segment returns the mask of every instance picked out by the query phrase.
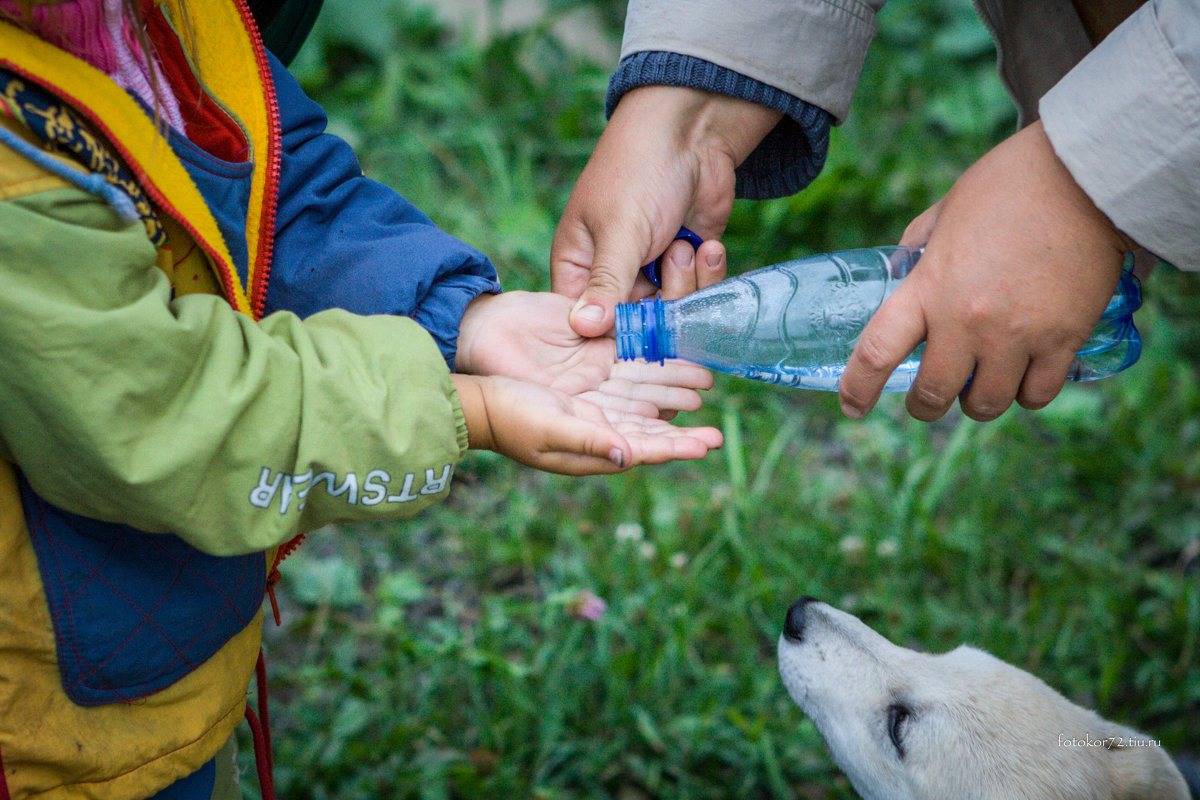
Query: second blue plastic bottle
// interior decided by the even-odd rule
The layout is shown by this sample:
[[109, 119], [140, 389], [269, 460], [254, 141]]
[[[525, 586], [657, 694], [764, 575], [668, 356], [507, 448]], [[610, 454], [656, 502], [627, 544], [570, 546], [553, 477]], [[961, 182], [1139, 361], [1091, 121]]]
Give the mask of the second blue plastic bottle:
[[[640, 357], [652, 362], [678, 357], [718, 371], [762, 381], [809, 389], [835, 391], [846, 363], [868, 319], [916, 264], [922, 250], [902, 247], [879, 247], [824, 254], [778, 264], [731, 278], [672, 302], [656, 298], [617, 306], [616, 328], [618, 357], [626, 360]], [[1138, 280], [1126, 269], [1114, 295], [1092, 335], [1076, 356], [1068, 380], [1087, 381], [1109, 376], [1135, 363], [1141, 353], [1141, 340], [1131, 316], [1141, 303]], [[903, 391], [910, 387], [918, 369], [923, 345], [901, 364], [885, 385], [884, 391]]]

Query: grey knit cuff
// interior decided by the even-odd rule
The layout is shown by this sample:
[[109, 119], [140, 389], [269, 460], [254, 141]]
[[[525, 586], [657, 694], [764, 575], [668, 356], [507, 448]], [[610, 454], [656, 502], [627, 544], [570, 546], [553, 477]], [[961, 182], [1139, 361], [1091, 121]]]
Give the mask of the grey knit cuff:
[[736, 170], [736, 196], [750, 199], [766, 199], [791, 195], [806, 187], [819, 173], [824, 164], [829, 144], [830, 115], [822, 109], [776, 88], [699, 58], [671, 52], [649, 51], [635, 53], [622, 60], [610, 80], [605, 102], [606, 114], [610, 116], [624, 93], [643, 85], [685, 86], [739, 98], [781, 111], [785, 116]]

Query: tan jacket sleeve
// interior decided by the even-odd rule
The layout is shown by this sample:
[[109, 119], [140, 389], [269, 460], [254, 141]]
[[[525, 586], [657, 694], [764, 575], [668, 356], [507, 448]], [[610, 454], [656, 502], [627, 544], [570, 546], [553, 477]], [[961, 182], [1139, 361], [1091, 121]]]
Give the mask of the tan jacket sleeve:
[[1086, 193], [1120, 230], [1156, 255], [1182, 269], [1200, 270], [1200, 6], [1193, 0], [1153, 0], [1145, 4], [1117, 28], [1042, 98], [1038, 111], [1057, 154]]
[[669, 51], [700, 58], [769, 85], [831, 112], [838, 123], [845, 120], [876, 25], [875, 16], [885, 0], [759, 0], [731, 3], [726, 0], [630, 0], [621, 53], [622, 58], [642, 51]]
[[140, 224], [127, 225], [95, 197], [64, 187], [0, 201], [0, 355], [0, 456], [15, 463], [42, 497], [66, 510], [155, 532], [173, 532], [207, 553], [230, 554], [264, 549], [328, 522], [408, 517], [446, 495], [454, 467], [466, 449], [466, 429], [447, 367], [433, 339], [412, 320], [390, 316], [362, 317], [339, 311], [322, 312], [304, 320], [283, 312], [255, 323], [212, 294], [173, 298]]

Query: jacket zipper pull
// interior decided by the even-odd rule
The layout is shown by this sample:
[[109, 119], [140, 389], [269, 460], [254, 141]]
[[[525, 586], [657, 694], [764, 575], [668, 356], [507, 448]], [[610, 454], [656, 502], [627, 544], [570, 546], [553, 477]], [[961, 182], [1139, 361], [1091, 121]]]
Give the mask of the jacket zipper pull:
[[275, 587], [279, 582], [281, 578], [279, 566], [283, 560], [297, 549], [304, 542], [305, 534], [299, 534], [279, 547], [271, 568], [266, 575], [266, 593], [270, 601], [275, 622], [277, 627], [282, 625], [281, 615], [275, 593]]
[[276, 626], [280, 628], [282, 623], [281, 616], [275, 592], [275, 585], [280, 581], [281, 574], [276, 566], [268, 574], [266, 580], [266, 590], [272, 610]]

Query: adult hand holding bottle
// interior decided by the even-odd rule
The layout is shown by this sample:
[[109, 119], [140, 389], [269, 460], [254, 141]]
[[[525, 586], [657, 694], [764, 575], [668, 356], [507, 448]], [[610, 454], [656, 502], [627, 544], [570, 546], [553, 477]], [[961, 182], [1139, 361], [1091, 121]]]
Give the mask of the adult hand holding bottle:
[[1015, 401], [1030, 410], [1045, 406], [1060, 392], [1077, 349], [1085, 342], [1112, 295], [1130, 244], [1080, 188], [1055, 153], [1039, 122], [1034, 123], [996, 146], [960, 177], [944, 199], [909, 224], [900, 244], [926, 247], [917, 268], [879, 309], [864, 330], [842, 376], [839, 392], [844, 413], [859, 418], [873, 407], [888, 376], [923, 340], [926, 344], [920, 367], [905, 404], [912, 417], [928, 421], [941, 417], [958, 397], [965, 415], [980, 421], [995, 419]]
[[[874, 406], [889, 375], [922, 341], [927, 343], [920, 370], [906, 401], [915, 419], [939, 419], [959, 397], [965, 414], [980, 421], [997, 417], [1015, 401], [1031, 410], [1045, 406], [1060, 392], [1079, 345], [1086, 341], [1114, 291], [1129, 243], [1079, 187], [1055, 153], [1039, 122], [1033, 124], [998, 145], [964, 174], [944, 199], [908, 225], [900, 244], [927, 247], [918, 268], [872, 318], [848, 364], [839, 386], [843, 411], [860, 418]], [[718, 281], [725, 275], [724, 250], [712, 239], [723, 232], [733, 200], [733, 168], [779, 117], [777, 112], [741, 101], [677, 87], [646, 86], [623, 97], [570, 198], [551, 250], [554, 290], [578, 298], [570, 320], [574, 330], [589, 337], [611, 330], [613, 304], [653, 293], [649, 284], [637, 276], [637, 269], [666, 247], [682, 222], [707, 239], [692, 261], [687, 243], [676, 242], [664, 257], [663, 295], [667, 300]], [[710, 255], [719, 267], [705, 271]]]
[[[623, 96], [574, 188], [554, 237], [551, 252], [551, 278], [554, 291], [577, 300], [570, 317], [573, 330], [586, 337], [602, 336], [612, 329], [614, 305], [657, 291], [645, 278], [639, 278], [639, 268], [664, 252], [661, 294], [670, 300], [725, 278], [725, 252], [719, 242], [732, 208], [735, 183], [734, 169], [782, 117], [780, 112], [743, 100], [695, 89], [656, 85], [637, 88]], [[706, 240], [694, 254], [687, 242], [671, 242], [683, 224]]]

